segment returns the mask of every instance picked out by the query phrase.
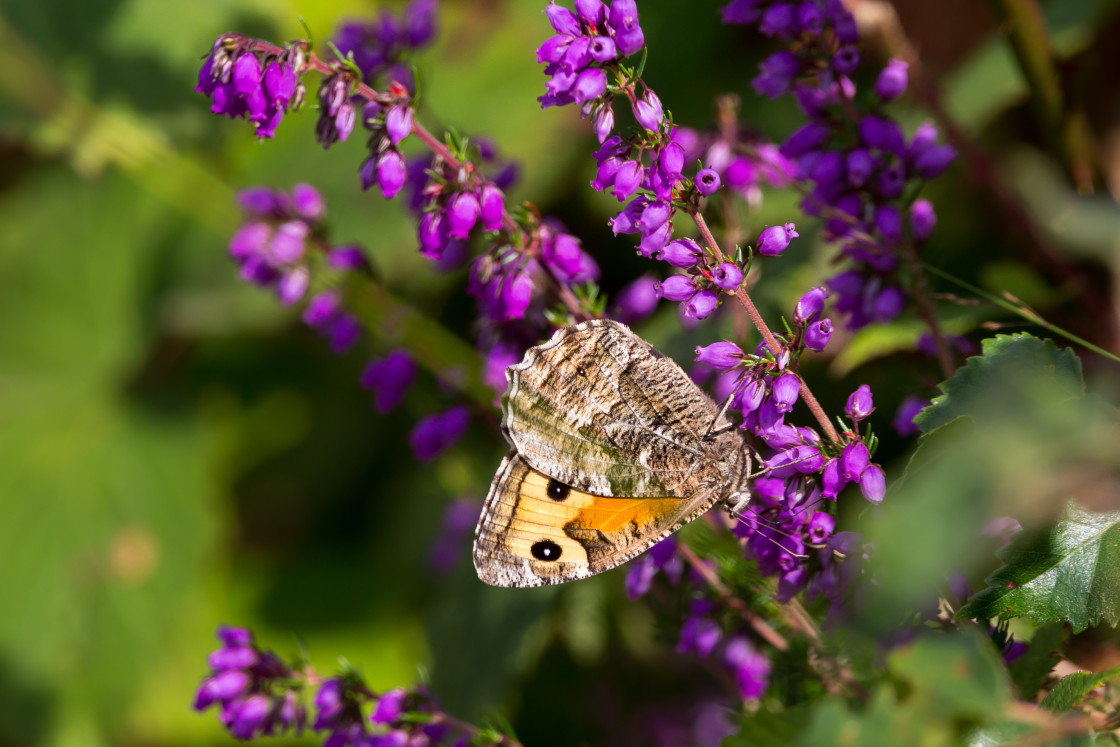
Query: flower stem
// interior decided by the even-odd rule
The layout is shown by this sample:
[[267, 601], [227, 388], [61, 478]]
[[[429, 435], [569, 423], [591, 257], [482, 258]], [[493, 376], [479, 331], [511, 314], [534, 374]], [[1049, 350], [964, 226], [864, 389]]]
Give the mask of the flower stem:
[[[745, 287], [741, 286], [735, 291], [735, 296], [772, 351], [777, 351], [781, 348], [775, 337], [751, 299]], [[800, 395], [830, 440], [840, 444], [840, 436], [804, 380], [798, 375]], [[724, 257], [718, 244], [700, 212], [694, 209], [689, 211], [700, 232], [702, 237], [714, 253], [718, 262], [724, 262]]]

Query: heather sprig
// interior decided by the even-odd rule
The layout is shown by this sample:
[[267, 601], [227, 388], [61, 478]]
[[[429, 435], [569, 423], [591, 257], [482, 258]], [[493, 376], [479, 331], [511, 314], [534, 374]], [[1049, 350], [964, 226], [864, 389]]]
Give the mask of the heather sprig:
[[306, 729], [320, 737], [324, 747], [405, 747], [425, 745], [500, 745], [514, 747], [519, 744], [514, 738], [493, 728], [470, 725], [442, 712], [434, 695], [423, 685], [413, 688], [399, 688], [377, 694], [369, 688], [357, 670], [346, 665], [336, 676], [323, 679], [301, 658], [287, 663], [271, 651], [260, 649], [249, 629], [223, 626], [216, 633], [223, 646], [209, 656], [210, 672], [197, 690], [194, 708], [200, 712], [217, 705], [223, 725], [235, 738], [243, 740], [294, 733], [299, 736]]

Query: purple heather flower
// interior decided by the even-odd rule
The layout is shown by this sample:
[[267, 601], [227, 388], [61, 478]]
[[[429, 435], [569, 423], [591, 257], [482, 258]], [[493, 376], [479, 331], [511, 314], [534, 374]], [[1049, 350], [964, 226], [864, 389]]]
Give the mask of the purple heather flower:
[[781, 153], [788, 158], [797, 158], [815, 149], [827, 139], [830, 133], [829, 127], [821, 123], [811, 122], [804, 125], [789, 136], [781, 147]]
[[925, 179], [932, 179], [944, 172], [958, 156], [956, 151], [950, 144], [928, 148], [914, 159], [914, 169], [918, 175]]
[[688, 617], [682, 626], [678, 643], [676, 649], [678, 653], [694, 653], [702, 657], [709, 656], [718, 645], [722, 637], [722, 632], [718, 624], [709, 617], [697, 615]]
[[686, 301], [696, 293], [695, 282], [689, 277], [682, 275], [672, 275], [661, 282], [655, 284], [654, 289], [659, 297], [671, 301], [679, 302]]
[[865, 498], [869, 501], [877, 504], [882, 502], [886, 490], [885, 479], [885, 475], [881, 467], [875, 464], [869, 464], [863, 471], [859, 479], [860, 489]]
[[819, 35], [823, 30], [824, 22], [824, 18], [819, 4], [813, 0], [809, 0], [800, 4], [797, 9], [797, 22], [803, 32], [813, 35]]
[[358, 320], [348, 314], [342, 313], [332, 322], [327, 332], [332, 352], [339, 354], [346, 352], [360, 337], [362, 328]]
[[860, 120], [858, 128], [862, 141], [867, 145], [893, 154], [901, 158], [906, 155], [905, 141], [902, 132], [897, 123], [890, 119], [875, 115], [866, 115]]
[[282, 305], [289, 306], [303, 298], [309, 286], [310, 278], [309, 270], [305, 267], [300, 266], [292, 269], [282, 274], [277, 287], [277, 293]]
[[840, 47], [834, 56], [832, 62], [832, 66], [835, 71], [842, 75], [849, 75], [857, 69], [860, 63], [860, 57], [858, 49], [855, 45], [845, 45]]
[[360, 377], [360, 382], [363, 387], [374, 391], [374, 407], [380, 414], [385, 414], [393, 410], [400, 402], [414, 381], [417, 371], [417, 367], [410, 355], [405, 350], [394, 350], [384, 358], [372, 360], [366, 367]]
[[845, 170], [845, 158], [842, 152], [836, 151], [826, 151], [822, 153], [812, 151], [802, 158], [802, 163], [806, 163], [806, 159], [816, 156], [812, 163], [809, 175], [814, 181], [827, 184], [839, 181], [843, 177]]
[[718, 370], [726, 370], [736, 367], [742, 362], [744, 355], [742, 350], [735, 343], [728, 341], [720, 341], [704, 346], [695, 347], [696, 356], [695, 361], [706, 364]]
[[601, 0], [575, 0], [575, 8], [576, 12], [581, 19], [590, 26], [599, 26], [604, 20], [606, 10]]
[[642, 556], [631, 564], [628, 570], [625, 582], [628, 599], [635, 600], [645, 595], [651, 587], [653, 579], [656, 574], [657, 569], [651, 556], [647, 554]]
[[237, 201], [240, 207], [248, 212], [264, 217], [274, 217], [283, 214], [282, 193], [267, 187], [251, 187], [237, 192]]
[[389, 200], [396, 195], [404, 184], [407, 176], [407, 170], [405, 160], [398, 150], [388, 149], [381, 154], [376, 163], [376, 181], [384, 197]]
[[303, 321], [309, 326], [316, 329], [325, 329], [327, 325], [337, 317], [341, 309], [341, 299], [335, 291], [325, 291], [313, 297], [302, 315]]
[[409, 436], [409, 441], [415, 456], [419, 461], [426, 462], [430, 461], [456, 442], [465, 432], [469, 424], [469, 410], [464, 406], [456, 406], [442, 413], [426, 416], [416, 424]]
[[682, 313], [684, 318], [700, 320], [705, 318], [711, 314], [716, 308], [719, 302], [717, 294], [709, 290], [700, 290], [682, 305]]
[[840, 461], [840, 465], [844, 479], [849, 482], [858, 481], [869, 464], [869, 454], [867, 446], [861, 441], [852, 441], [844, 448]]
[[937, 218], [932, 204], [928, 200], [918, 199], [911, 205], [909, 218], [911, 231], [914, 238], [919, 241], [928, 239], [936, 228]]
[[908, 84], [908, 62], [896, 59], [891, 59], [879, 75], [874, 86], [875, 93], [882, 101], [892, 101], [904, 93]]
[[614, 115], [613, 110], [608, 103], [597, 108], [594, 118], [594, 128], [597, 138], [600, 143], [604, 142], [610, 135], [613, 130], [614, 124]]
[[905, 186], [906, 179], [905, 172], [901, 164], [895, 161], [893, 161], [880, 171], [878, 178], [877, 186], [880, 197], [889, 199], [900, 196]]
[[272, 234], [272, 228], [265, 222], [252, 222], [242, 225], [232, 236], [229, 243], [229, 250], [232, 257], [240, 263], [251, 257], [261, 255]]
[[826, 498], [835, 499], [848, 482], [842, 474], [842, 458], [834, 458], [825, 463], [821, 476], [822, 490], [822, 495]]
[[874, 167], [874, 161], [869, 151], [865, 148], [857, 148], [849, 153], [846, 159], [847, 177], [847, 182], [851, 185], [857, 187], [863, 185], [869, 177]]
[[302, 258], [305, 248], [305, 242], [308, 232], [308, 225], [300, 220], [284, 222], [277, 227], [266, 248], [266, 252], [271, 263], [278, 266], [293, 263]]
[[889, 203], [878, 207], [875, 212], [874, 219], [875, 227], [884, 238], [893, 243], [901, 242], [902, 236], [902, 218], [897, 208]]
[[812, 321], [818, 317], [822, 310], [824, 300], [829, 297], [828, 291], [822, 286], [815, 286], [800, 299], [795, 306], [794, 315], [795, 321], [799, 324], [804, 324]]
[[606, 72], [600, 68], [587, 68], [579, 73], [571, 89], [572, 96], [576, 103], [581, 104], [596, 99], [605, 92], [607, 83]]
[[505, 321], [522, 318], [531, 302], [534, 287], [532, 279], [526, 272], [518, 272], [506, 278], [502, 285], [496, 311], [499, 319]]
[[663, 248], [672, 236], [672, 223], [667, 221], [659, 227], [650, 231], [643, 231], [641, 239], [638, 246], [638, 251], [641, 256], [650, 257]]
[[818, 322], [810, 324], [805, 333], [804, 338], [804, 343], [807, 348], [818, 352], [823, 351], [828, 344], [831, 338], [833, 327], [831, 320], [826, 318]]
[[778, 2], [766, 9], [759, 25], [759, 32], [768, 37], [792, 38], [798, 33], [797, 8], [793, 3]]
[[420, 221], [418, 229], [418, 238], [421, 255], [434, 259], [441, 257], [449, 242], [446, 224], [442, 213], [437, 211], [425, 212]]
[[741, 699], [749, 701], [756, 701], [761, 699], [767, 688], [770, 669], [770, 662], [764, 653], [755, 650], [744, 637], [738, 636], [729, 641], [724, 653], [725, 660], [733, 670], [734, 676]]
[[397, 145], [411, 132], [413, 113], [411, 107], [403, 104], [390, 108], [385, 117], [385, 130], [393, 146]]
[[656, 253], [655, 258], [680, 268], [688, 268], [694, 266], [703, 255], [703, 250], [693, 239], [683, 238], [669, 242]]
[[563, 60], [568, 48], [573, 41], [573, 37], [563, 34], [559, 34], [548, 38], [536, 51], [537, 61], [542, 64], [549, 63], [559, 63]]
[[818, 511], [813, 514], [808, 524], [807, 530], [808, 540], [814, 544], [823, 544], [833, 532], [835, 527], [835, 519], [828, 512]]
[[734, 0], [721, 8], [722, 23], [726, 24], [745, 25], [753, 24], [761, 18], [763, 10], [760, 6], [762, 0]]
[[665, 225], [669, 218], [672, 211], [669, 202], [659, 200], [650, 202], [644, 207], [638, 222], [639, 229], [645, 234], [655, 231]]
[[255, 732], [263, 726], [271, 708], [271, 702], [269, 698], [263, 695], [254, 695], [247, 698], [237, 709], [230, 728], [231, 733], [235, 738], [244, 740], [252, 738]]
[[564, 233], [556, 233], [543, 241], [542, 258], [546, 265], [554, 269], [560, 274], [568, 277], [575, 276], [580, 271], [581, 257], [581, 251], [579, 241], [574, 236]]
[[639, 125], [652, 132], [660, 131], [660, 126], [664, 119], [664, 114], [662, 106], [657, 96], [648, 89], [644, 97], [632, 102], [633, 114]]
[[614, 0], [610, 8], [609, 22], [615, 33], [615, 39], [620, 55], [624, 57], [631, 55], [641, 50], [645, 44], [643, 31], [638, 21], [636, 4], [631, 0]]
[[766, 393], [765, 383], [758, 379], [748, 379], [743, 385], [737, 394], [738, 400], [737, 405], [744, 417], [758, 409], [762, 402]]
[[499, 394], [505, 391], [507, 384], [505, 373], [507, 368], [521, 360], [523, 349], [506, 343], [499, 342], [487, 352], [484, 363], [483, 378], [484, 382]]
[[362, 249], [357, 246], [339, 246], [328, 250], [326, 257], [328, 266], [336, 269], [347, 270], [361, 270], [368, 267], [368, 262]]
[[455, 194], [451, 201], [447, 211], [448, 225], [448, 232], [450, 237], [464, 239], [468, 238], [480, 215], [480, 202], [473, 192], [464, 191]]
[[501, 190], [493, 184], [488, 183], [483, 185], [478, 194], [478, 199], [480, 206], [480, 222], [484, 231], [496, 231], [501, 229], [504, 210], [504, 196]]
[[409, 692], [401, 687], [387, 692], [377, 699], [377, 704], [370, 717], [370, 721], [376, 724], [392, 724], [399, 718], [404, 711], [404, 704]]
[[743, 281], [743, 274], [740, 268], [734, 263], [725, 262], [717, 266], [712, 273], [714, 284], [727, 291], [735, 291]]
[[570, 10], [551, 1], [544, 11], [547, 16], [550, 23], [557, 33], [572, 36], [579, 36], [582, 32], [578, 19]]
[[306, 183], [296, 183], [291, 190], [292, 207], [300, 217], [309, 222], [319, 221], [325, 213], [325, 203], [319, 191], [311, 185]]
[[853, 421], [860, 421], [866, 419], [874, 409], [872, 394], [869, 386], [865, 384], [857, 388], [857, 390], [850, 395], [846, 403], [845, 412]]
[[876, 321], [885, 322], [892, 320], [900, 313], [905, 304], [905, 297], [902, 289], [896, 286], [888, 286], [881, 290], [875, 300], [872, 315]]
[[655, 310], [659, 299], [656, 279], [651, 275], [643, 275], [620, 290], [615, 296], [610, 316], [625, 324], [633, 324], [645, 318]]
[[706, 168], [699, 171], [696, 175], [694, 182], [698, 193], [704, 196], [709, 196], [717, 191], [721, 185], [720, 176], [714, 169]]
[[762, 61], [759, 66], [761, 73], [751, 81], [752, 87], [759, 93], [771, 99], [775, 99], [788, 92], [795, 77], [800, 71], [800, 63], [795, 54], [787, 50], [782, 50], [771, 55]]
[[790, 373], [784, 373], [776, 378], [772, 384], [772, 399], [778, 411], [783, 413], [791, 411], [799, 396], [800, 381], [797, 375]]
[[931, 403], [928, 399], [915, 395], [909, 395], [902, 401], [892, 422], [892, 426], [899, 435], [903, 437], [919, 433], [919, 428], [914, 423], [914, 417]]
[[612, 193], [620, 203], [630, 198], [641, 184], [643, 173], [642, 165], [638, 161], [626, 160], [621, 163], [614, 176]]
[[756, 243], [756, 248], [759, 254], [766, 256], [778, 256], [787, 248], [792, 239], [799, 236], [795, 229], [795, 224], [787, 223], [783, 226], [772, 226], [763, 230], [760, 234]]
[[658, 169], [665, 175], [671, 177], [679, 177], [684, 167], [685, 159], [685, 154], [683, 146], [675, 142], [671, 142], [662, 149], [657, 158]]

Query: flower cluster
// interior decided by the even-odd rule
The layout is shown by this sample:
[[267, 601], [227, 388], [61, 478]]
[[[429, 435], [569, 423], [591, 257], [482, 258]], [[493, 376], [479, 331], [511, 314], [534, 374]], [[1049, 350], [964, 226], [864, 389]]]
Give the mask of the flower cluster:
[[244, 117], [254, 124], [256, 136], [271, 139], [288, 109], [300, 109], [306, 95], [300, 76], [304, 66], [304, 47], [294, 45], [275, 54], [262, 54], [252, 51], [248, 38], [235, 34], [226, 34], [216, 41], [199, 72], [196, 91], [211, 98], [211, 112], [233, 118]]
[[765, 693], [769, 682], [770, 660], [764, 652], [756, 650], [743, 635], [726, 636], [714, 616], [719, 611], [719, 605], [705, 598], [698, 598], [691, 601], [689, 614], [681, 628], [677, 651], [681, 653], [692, 653], [704, 658], [720, 653], [719, 660], [730, 669], [740, 698], [744, 701], [759, 701]]
[[416, 90], [411, 67], [406, 63], [410, 53], [421, 49], [431, 43], [436, 33], [437, 0], [412, 0], [396, 15], [384, 9], [379, 17], [369, 22], [354, 20], [342, 24], [334, 35], [333, 43], [342, 55], [351, 59], [361, 72], [364, 81], [372, 87], [382, 79], [402, 85], [410, 91]]
[[882, 110], [884, 105], [904, 94], [908, 83], [907, 63], [892, 59], [877, 77], [872, 97], [857, 98], [852, 75], [860, 64], [856, 20], [839, 0], [810, 1], [801, 3], [736, 0], [722, 9], [725, 23], [756, 25], [762, 34], [787, 42], [788, 46], [765, 59], [751, 85], [770, 99], [791, 93], [809, 121], [785, 140], [780, 151], [797, 163], [797, 175], [808, 191], [801, 205], [807, 214], [825, 216], [827, 232], [853, 266], [828, 281], [837, 298], [836, 305], [852, 328], [893, 319], [905, 308], [906, 299], [899, 270], [901, 247], [930, 238], [937, 221], [931, 202], [913, 199], [922, 181], [932, 179], [947, 169], [957, 154], [951, 146], [939, 144], [937, 129], [929, 124], [920, 126], [908, 143], [899, 125]]
[[[416, 747], [449, 744], [495, 745], [504, 741], [504, 735], [489, 729], [478, 729], [445, 716], [432, 695], [423, 687], [412, 689], [398, 688], [378, 695], [369, 689], [356, 671], [348, 670], [321, 682], [313, 699], [314, 713], [309, 730], [323, 736], [324, 747]], [[289, 666], [273, 653], [259, 650], [248, 629], [222, 626], [217, 633], [224, 646], [209, 656], [210, 673], [203, 681], [196, 695], [195, 708], [200, 711], [218, 703], [223, 724], [237, 740], [281, 734], [293, 728], [299, 735], [308, 725], [308, 712], [303, 702], [304, 690], [318, 680], [305, 666]]]
[[621, 60], [641, 50], [645, 44], [635, 0], [614, 0], [608, 7], [598, 0], [576, 0], [575, 12], [551, 2], [545, 11], [556, 35], [548, 39], [537, 51], [537, 61], [546, 65], [545, 72], [549, 79], [546, 85], [547, 93], [539, 98], [542, 107], [580, 104], [582, 117], [591, 116], [600, 142], [605, 140], [614, 127], [613, 99], [616, 94], [625, 95], [630, 102], [635, 119], [646, 129], [657, 130], [664, 118], [660, 103], [651, 90], [641, 96], [623, 80], [610, 81], [612, 77], [617, 79]]
[[222, 626], [216, 634], [223, 646], [209, 655], [210, 674], [205, 678], [197, 691], [194, 706], [196, 710], [202, 711], [216, 704], [220, 707], [222, 724], [238, 739], [250, 739], [256, 736], [283, 733], [292, 728], [301, 733], [307, 721], [306, 709], [301, 700], [302, 683], [298, 681], [298, 675], [273, 653], [261, 650], [255, 645], [251, 632], [246, 629]]

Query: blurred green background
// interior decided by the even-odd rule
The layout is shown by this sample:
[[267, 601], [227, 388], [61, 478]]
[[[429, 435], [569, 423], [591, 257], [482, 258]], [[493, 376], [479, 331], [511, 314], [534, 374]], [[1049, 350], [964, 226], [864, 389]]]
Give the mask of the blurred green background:
[[[302, 641], [322, 673], [344, 656], [379, 690], [429, 678], [449, 711], [470, 720], [505, 714], [526, 744], [632, 743], [634, 722], [684, 744], [719, 713], [721, 682], [698, 661], [671, 653], [676, 631], [642, 604], [625, 603], [620, 571], [560, 590], [499, 591], [481, 586], [470, 567], [467, 537], [452, 549], [460, 560], [450, 577], [434, 573], [428, 559], [447, 504], [461, 495], [480, 502], [505, 445], [483, 424], [432, 468], [414, 463], [405, 437], [418, 417], [453, 401], [428, 375], [391, 417], [377, 417], [355, 380], [367, 357], [385, 351], [374, 339], [359, 353], [337, 358], [287, 310], [239, 280], [224, 247], [239, 219], [233, 196], [239, 187], [313, 182], [326, 195], [334, 241], [366, 246], [390, 292], [471, 340], [463, 273], [437, 275], [417, 253], [410, 222], [395, 205], [357, 189], [363, 137], [322, 152], [313, 141], [314, 111], [288, 117], [274, 141], [256, 142], [245, 123], [215, 118], [193, 87], [201, 56], [220, 32], [235, 30], [277, 41], [303, 36], [301, 15], [322, 44], [342, 18], [372, 17], [381, 6], [360, 2], [163, 2], [159, 0], [0, 1], [0, 599], [0, 745], [228, 744], [215, 714], [197, 715], [189, 707], [218, 623], [250, 625], [263, 645], [291, 655]], [[561, 217], [601, 262], [609, 292], [651, 267], [605, 228], [616, 203], [588, 189], [593, 142], [573, 111], [537, 108], [544, 80], [532, 53], [549, 33], [537, 2], [445, 1], [437, 45], [418, 59], [428, 128], [488, 135], [524, 168], [514, 196]], [[968, 2], [950, 3], [936, 22], [916, 2], [898, 8], [944, 89], [946, 107], [983, 146], [1042, 234], [1074, 266], [1116, 278], [1120, 211], [1108, 196], [1077, 197], [1037, 131], [1025, 83], [990, 11]], [[766, 44], [718, 22], [718, 3], [639, 2], [650, 54], [645, 76], [681, 124], [710, 128], [713, 94], [740, 93], [745, 124], [778, 139], [798, 121], [790, 102], [763, 102], [748, 87]], [[941, 220], [928, 260], [989, 289], [1008, 289], [1100, 345], [1115, 344], [1115, 307], [1093, 314], [1064, 281], [1035, 266], [1023, 248], [1025, 227], [1008, 226], [985, 187], [958, 166], [930, 189]], [[913, 342], [916, 327], [900, 325], [837, 347], [845, 357], [818, 359], [808, 373], [828, 410], [838, 411], [855, 384], [871, 383], [881, 408], [871, 422], [884, 433], [900, 398], [933, 382], [913, 372], [914, 357], [889, 355]], [[1079, 0], [1046, 6], [1059, 50], [1082, 64], [1085, 98], [1113, 136], [1120, 99], [1107, 70], [1117, 70], [1118, 3]], [[828, 254], [808, 231], [759, 287], [760, 301], [772, 319], [829, 272]], [[683, 334], [668, 307], [641, 330], [683, 363], [693, 345], [731, 331], [731, 321]], [[750, 220], [751, 231], [797, 216], [792, 196], [774, 193]], [[956, 331], [970, 332], [985, 315], [956, 313]], [[895, 112], [912, 128], [924, 115], [904, 101]], [[888, 439], [880, 456], [889, 465], [906, 447]], [[1090, 380], [1115, 380], [1087, 362]]]

